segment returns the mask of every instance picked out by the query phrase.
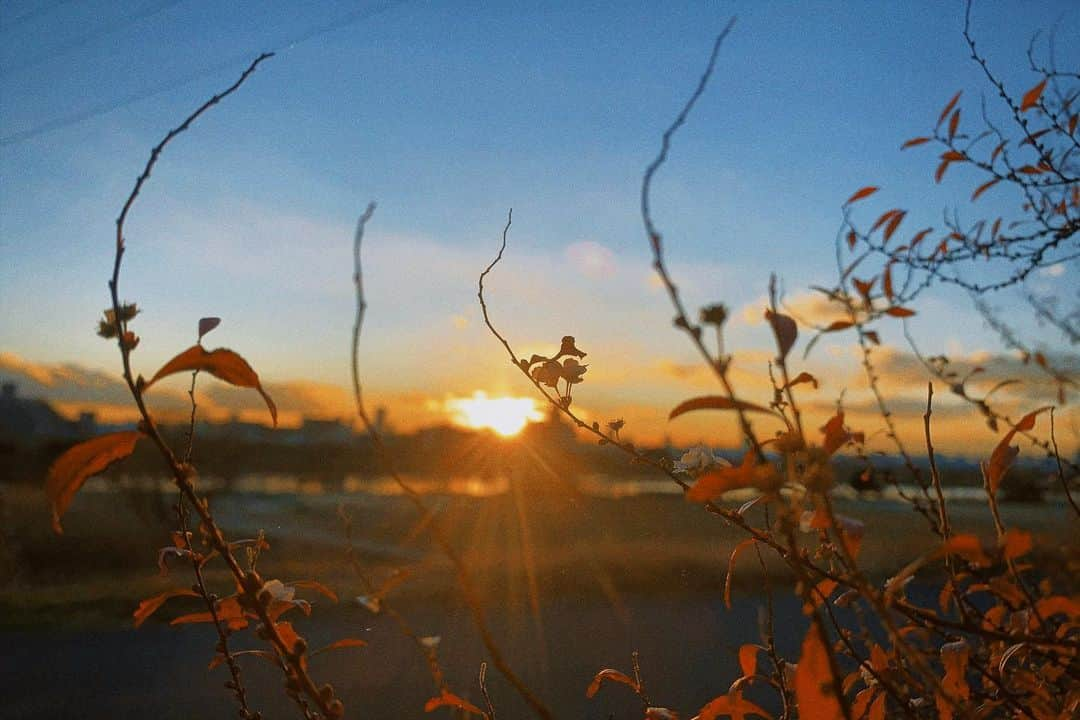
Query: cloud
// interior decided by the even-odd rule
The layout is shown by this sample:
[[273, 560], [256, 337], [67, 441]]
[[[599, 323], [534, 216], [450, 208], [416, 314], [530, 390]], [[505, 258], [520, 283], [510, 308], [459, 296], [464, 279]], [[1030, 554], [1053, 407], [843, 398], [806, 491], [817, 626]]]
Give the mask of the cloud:
[[588, 240], [571, 244], [566, 247], [564, 254], [574, 268], [584, 276], [593, 279], [609, 276], [616, 271], [616, 262], [615, 255], [609, 248], [597, 242]]

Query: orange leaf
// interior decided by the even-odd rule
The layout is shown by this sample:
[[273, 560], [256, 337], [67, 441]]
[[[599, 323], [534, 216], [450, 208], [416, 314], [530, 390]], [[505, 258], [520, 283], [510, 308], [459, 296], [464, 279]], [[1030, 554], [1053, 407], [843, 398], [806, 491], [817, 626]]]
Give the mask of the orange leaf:
[[[945, 671], [942, 683], [942, 688], [948, 696], [957, 701], [969, 699], [970, 689], [965, 678], [970, 650], [969, 646], [964, 640], [954, 642], [947, 643], [942, 646], [940, 651], [942, 663]], [[952, 718], [953, 714], [951, 705], [946, 698], [938, 696], [936, 700], [939, 713], [941, 718]]]
[[143, 434], [137, 431], [123, 431], [100, 436], [78, 444], [64, 452], [50, 467], [47, 475], [45, 491], [52, 509], [52, 528], [58, 534], [62, 534], [61, 517], [66, 511], [74, 496], [88, 478], [104, 471], [113, 463], [127, 457], [133, 453], [136, 443]]
[[325, 585], [317, 581], [311, 580], [298, 580], [286, 584], [293, 587], [311, 589], [316, 591], [325, 596], [335, 603], [338, 603], [338, 597], [332, 590]]
[[938, 128], [956, 104], [962, 93], [962, 91], [958, 91], [947, 104], [940, 113], [937, 124]]
[[853, 322], [842, 320], [838, 320], [833, 322], [821, 332], [831, 332], [843, 330], [853, 326]]
[[739, 648], [738, 657], [740, 667], [743, 677], [753, 676], [756, 672], [758, 646], [751, 644], [744, 644]]
[[1028, 553], [1033, 547], [1033, 543], [1032, 536], [1030, 532], [1014, 528], [1008, 528], [1005, 532], [1004, 536], [1001, 540], [1004, 558], [1007, 560], [1022, 556]]
[[950, 119], [949, 128], [949, 136], [950, 140], [955, 136], [958, 128], [958, 125], [961, 112], [958, 108], [952, 115]]
[[844, 717], [843, 713], [832, 682], [832, 672], [829, 660], [829, 650], [822, 640], [817, 624], [812, 624], [803, 640], [801, 654], [796, 667], [794, 686], [800, 717], [812, 718], [824, 720], [832, 720]]
[[892, 217], [885, 227], [884, 234], [884, 241], [886, 242], [891, 239], [892, 236], [895, 232], [906, 215], [906, 211], [900, 211]]
[[784, 387], [784, 389], [803, 383], [811, 383], [815, 389], [819, 386], [818, 380], [814, 376], [807, 372], [800, 372], [799, 375], [789, 381]]
[[857, 693], [855, 699], [851, 705], [851, 717], [861, 720], [865, 717], [871, 703], [878, 691], [875, 687], [867, 687]]
[[765, 312], [765, 316], [772, 328], [776, 339], [779, 351], [778, 356], [781, 362], [784, 360], [797, 339], [798, 332], [796, 323], [792, 318], [786, 315], [772, 312], [768, 308]]
[[907, 149], [907, 148], [920, 145], [927, 142], [932, 138], [923, 136], [925, 137], [919, 137], [913, 138], [903, 143], [901, 150]]
[[869, 712], [869, 720], [885, 720], [886, 716], [886, 694], [883, 692], [878, 694], [871, 706]]
[[1040, 599], [1036, 603], [1036, 609], [1041, 617], [1048, 618], [1057, 614], [1063, 614], [1073, 621], [1080, 617], [1080, 602], [1077, 598], [1073, 598], [1059, 595]]
[[894, 298], [894, 292], [891, 269], [893, 264], [894, 263], [890, 262], [885, 265], [883, 273], [883, 291], [887, 299], [892, 302]]
[[926, 235], [933, 231], [933, 228], [925, 228], [917, 233], [910, 242], [910, 246], [912, 250], [924, 239]]
[[724, 600], [725, 606], [730, 610], [732, 606], [731, 601], [731, 588], [735, 563], [739, 554], [748, 547], [757, 541], [753, 537], [742, 541], [736, 545], [729, 556], [724, 588]]
[[999, 182], [1000, 178], [995, 178], [991, 180], [984, 183], [977, 188], [972, 195], [971, 200], [974, 201], [984, 192], [990, 188], [994, 185]]
[[334, 642], [316, 651], [312, 655], [326, 651], [345, 648], [359, 647], [363, 647], [367, 645], [367, 642], [363, 640], [355, 638], [345, 638]]
[[290, 622], [286, 621], [274, 622], [274, 626], [287, 652], [293, 652], [298, 642], [302, 640], [301, 636], [294, 629]]
[[134, 622], [134, 627], [137, 628], [169, 599], [179, 596], [188, 596], [197, 597], [199, 594], [188, 588], [180, 588], [166, 591], [150, 598], [146, 598], [140, 602], [138, 607], [133, 614]]
[[852, 282], [858, 292], [864, 299], [869, 300], [869, 296], [872, 288], [876, 281], [876, 276], [867, 282], [853, 277]]
[[890, 315], [890, 316], [903, 318], [915, 315], [915, 311], [899, 306], [891, 306], [885, 310], [886, 314]]
[[605, 669], [596, 674], [587, 689], [586, 696], [592, 698], [597, 692], [604, 682], [615, 682], [627, 685], [633, 689], [636, 693], [639, 689], [637, 683], [632, 679], [623, 673], [613, 669]]
[[745, 716], [751, 714], [772, 720], [772, 716], [768, 712], [741, 696], [741, 692], [737, 691], [715, 698], [700, 710], [697, 716], [697, 720], [715, 720], [722, 716], [729, 716], [734, 720], [744, 720]]
[[[247, 626], [248, 622], [236, 596], [231, 596], [221, 600], [218, 604], [216, 609], [219, 620], [225, 623], [231, 629], [239, 629]], [[203, 612], [184, 615], [173, 619], [169, 624], [174, 625], [197, 623], [210, 623], [214, 621], [213, 615], [209, 612]]]
[[737, 467], [726, 466], [713, 468], [699, 476], [694, 484], [686, 493], [687, 500], [704, 503], [712, 500], [731, 490], [752, 487], [764, 490], [773, 489], [777, 474], [770, 463], [756, 464], [756, 453], [749, 451], [744, 456], [742, 463]]
[[984, 549], [978, 537], [972, 534], [959, 534], [951, 537], [942, 544], [942, 552], [946, 554], [959, 555], [974, 565], [984, 567], [991, 565], [992, 560]]
[[672, 410], [669, 415], [670, 420], [688, 412], [700, 410], [741, 410], [774, 414], [772, 410], [765, 407], [744, 401], [734, 400], [721, 396], [704, 396], [685, 401]]
[[875, 222], [868, 233], [872, 233], [896, 215], [905, 212], [899, 209], [894, 208], [883, 213]]
[[269, 395], [263, 390], [257, 374], [241, 356], [228, 349], [220, 348], [208, 352], [202, 346], [197, 344], [180, 353], [164, 365], [144, 387], [144, 391], [161, 378], [180, 372], [197, 370], [207, 372], [224, 381], [236, 386], [256, 389], [263, 396], [276, 427], [277, 421], [277, 409]]
[[935, 182], [940, 183], [944, 176], [949, 164], [949, 160], [943, 160], [939, 165], [935, 173]]
[[838, 586], [837, 582], [829, 578], [825, 578], [816, 584], [810, 593], [810, 603], [804, 603], [804, 613], [808, 614], [812, 613], [814, 608], [819, 606], [828, 599]]
[[1016, 433], [1033, 429], [1037, 415], [1051, 408], [1047, 406], [1038, 409], [1022, 417], [1014, 427], [1002, 439], [994, 449], [986, 470], [989, 489], [992, 494], [996, 493], [1005, 474], [1019, 452], [1019, 448], [1010, 444]]
[[865, 198], [873, 194], [879, 190], [879, 186], [865, 186], [854, 193], [845, 203], [845, 205], [852, 203]]
[[838, 411], [820, 430], [825, 436], [823, 444], [823, 448], [827, 454], [831, 455], [851, 439], [851, 434], [846, 431], [844, 427], [844, 415], [843, 411]]
[[1028, 110], [1037, 104], [1047, 83], [1046, 78], [1042, 81], [1025, 93], [1022, 99], [1020, 109], [1022, 112]]
[[444, 690], [440, 696], [429, 699], [425, 704], [424, 708], [425, 712], [431, 712], [441, 707], [448, 706], [457, 708], [471, 714], [479, 715], [487, 719], [487, 714], [471, 703], [450, 692]]

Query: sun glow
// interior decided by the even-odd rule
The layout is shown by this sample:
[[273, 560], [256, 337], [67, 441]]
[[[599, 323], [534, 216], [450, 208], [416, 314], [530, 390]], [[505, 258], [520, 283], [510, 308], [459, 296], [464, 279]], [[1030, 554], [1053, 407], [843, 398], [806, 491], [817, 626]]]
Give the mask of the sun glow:
[[537, 409], [533, 399], [525, 397], [499, 397], [489, 398], [484, 391], [476, 391], [471, 398], [453, 398], [446, 401], [445, 406], [455, 422], [468, 427], [480, 429], [490, 429], [502, 436], [509, 437], [518, 434], [527, 423], [542, 420], [543, 416]]

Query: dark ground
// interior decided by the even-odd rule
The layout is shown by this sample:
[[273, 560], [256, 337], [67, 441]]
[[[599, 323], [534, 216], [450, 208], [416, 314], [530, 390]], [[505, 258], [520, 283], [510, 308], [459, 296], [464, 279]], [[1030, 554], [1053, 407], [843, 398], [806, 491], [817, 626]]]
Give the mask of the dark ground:
[[[737, 648], [758, 639], [758, 610], [764, 603], [763, 579], [750, 554], [739, 560], [732, 610], [723, 607], [722, 593], [727, 557], [741, 535], [675, 495], [606, 499], [562, 494], [509, 493], [492, 498], [441, 497], [441, 520], [457, 540], [484, 593], [493, 628], [506, 656], [561, 718], [637, 720], [642, 708], [627, 687], [607, 686], [591, 701], [584, 692], [595, 672], [611, 666], [629, 672], [631, 652], [638, 649], [651, 701], [691, 716], [738, 677]], [[129, 620], [139, 599], [192, 582], [181, 565], [167, 578], [156, 577], [156, 549], [167, 543], [169, 525], [133, 499], [104, 494], [79, 496], [66, 521], [64, 537], [52, 537], [40, 499], [33, 491], [7, 491], [4, 496], [6, 581], [0, 588], [0, 670], [3, 718], [234, 718], [225, 667], [207, 670], [216, 638], [209, 625], [168, 626], [169, 618], [201, 609], [187, 598], [171, 601], [138, 631]], [[259, 564], [265, 577], [321, 579], [342, 595], [339, 605], [306, 593], [316, 604], [312, 616], [292, 618], [313, 649], [342, 637], [362, 637], [369, 645], [336, 651], [311, 660], [314, 677], [334, 685], [353, 718], [420, 718], [433, 689], [423, 659], [386, 616], [373, 616], [351, 600], [362, 590], [347, 563], [336, 508], [342, 497], [234, 496], [217, 498], [214, 508], [232, 537], [249, 537], [263, 527], [273, 547]], [[401, 498], [352, 496], [343, 499], [352, 510], [364, 569], [382, 578], [393, 568], [413, 568], [414, 576], [389, 598], [420, 633], [441, 636], [439, 655], [453, 691], [481, 703], [475, 675], [486, 656], [443, 560], [429, 551], [423, 535], [402, 544], [417, 519]], [[900, 505], [845, 500], [839, 511], [867, 521], [862, 560], [871, 573], [883, 578], [932, 545], [922, 518]], [[1006, 521], [1033, 530], [1051, 558], [1075, 545], [1065, 507], [1048, 504], [1003, 506]], [[243, 666], [252, 704], [268, 720], [298, 716], [281, 689], [281, 673], [257, 657], [246, 657]], [[795, 657], [807, 624], [788, 586], [776, 589], [776, 631], [782, 650]], [[530, 716], [507, 682], [491, 667], [488, 682], [501, 720]], [[988, 531], [989, 516], [985, 505], [954, 504], [958, 529]], [[235, 647], [259, 647], [247, 630], [237, 635]], [[217, 573], [213, 587], [226, 594], [229, 580]], [[540, 613], [530, 610], [530, 573]], [[768, 707], [768, 693], [749, 696]]]

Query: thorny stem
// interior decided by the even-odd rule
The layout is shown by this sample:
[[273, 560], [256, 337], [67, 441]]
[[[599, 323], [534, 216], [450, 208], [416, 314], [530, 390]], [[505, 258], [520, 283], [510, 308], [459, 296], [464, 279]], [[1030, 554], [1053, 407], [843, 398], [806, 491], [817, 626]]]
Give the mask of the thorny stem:
[[109, 286], [123, 369], [123, 376], [141, 417], [140, 430], [149, 437], [165, 461], [182, 496], [194, 508], [206, 530], [213, 547], [219, 552], [263, 626], [270, 642], [286, 662], [301, 689], [326, 717], [338, 717], [342, 710], [340, 703], [323, 697], [307, 671], [302, 654], [294, 653], [294, 648], [287, 646], [258, 596], [262, 580], [255, 574], [247, 574], [240, 565], [205, 502], [193, 486], [194, 469], [180, 461], [165, 441], [147, 408], [142, 392], [143, 382], [136, 382], [132, 371], [130, 355], [131, 349], [126, 337], [126, 323], [121, 319], [119, 293], [119, 276], [125, 247], [124, 226], [127, 216], [163, 150], [170, 141], [188, 129], [198, 117], [238, 89], [264, 60], [272, 57], [274, 53], [264, 53], [254, 60], [235, 83], [206, 101], [177, 127], [169, 131], [162, 141], [152, 149], [150, 157], [138, 178], [116, 221], [116, 240], [113, 270]]
[[[479, 595], [474, 586], [466, 564], [453, 546], [441, 525], [432, 523], [432, 535], [440, 549], [454, 567], [462, 595], [470, 611], [482, 641], [494, 664], [536, 714], [545, 720], [550, 720], [554, 717], [548, 708], [513, 670], [499, 648], [488, 626], [484, 609]], [[372, 440], [385, 468], [422, 516], [428, 516], [431, 512], [422, 496], [404, 480], [398, 471], [393, 457], [386, 446], [384, 440], [367, 413], [362, 400], [362, 389], [359, 378], [359, 341], [366, 305], [362, 288], [362, 268], [360, 252], [365, 225], [375, 208], [372, 203], [359, 220], [354, 242], [354, 280], [357, 298], [356, 314], [353, 332], [352, 357], [353, 388], [357, 414]]]

